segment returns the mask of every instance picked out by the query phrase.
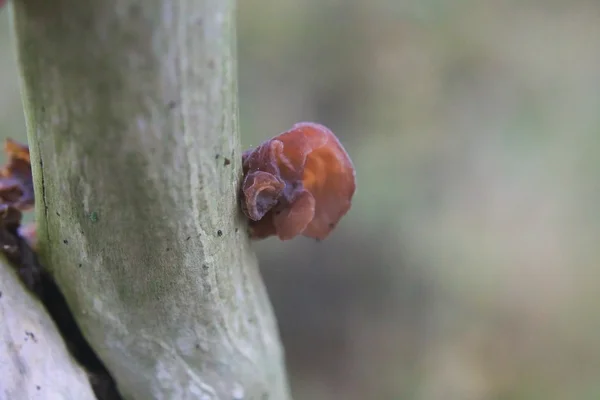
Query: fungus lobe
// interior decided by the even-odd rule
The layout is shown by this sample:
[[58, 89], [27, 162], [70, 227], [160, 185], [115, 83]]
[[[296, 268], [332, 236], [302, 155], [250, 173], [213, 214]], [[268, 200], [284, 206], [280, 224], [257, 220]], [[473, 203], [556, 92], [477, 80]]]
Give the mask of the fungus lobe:
[[0, 167], [0, 205], [5, 207], [10, 206], [22, 211], [26, 211], [32, 209], [34, 205], [34, 196], [32, 174], [30, 162], [30, 155], [28, 146], [19, 143], [11, 139], [7, 138], [4, 145], [4, 151], [9, 159], [5, 166]]
[[309, 237], [321, 240], [327, 237], [350, 208], [355, 189], [355, 171], [351, 160], [344, 148], [335, 135], [323, 125], [307, 122], [303, 122], [294, 125], [291, 129], [266, 141], [254, 149], [248, 150], [243, 154], [242, 210], [250, 220], [251, 238], [260, 239], [276, 234], [281, 240], [288, 240], [300, 234]]

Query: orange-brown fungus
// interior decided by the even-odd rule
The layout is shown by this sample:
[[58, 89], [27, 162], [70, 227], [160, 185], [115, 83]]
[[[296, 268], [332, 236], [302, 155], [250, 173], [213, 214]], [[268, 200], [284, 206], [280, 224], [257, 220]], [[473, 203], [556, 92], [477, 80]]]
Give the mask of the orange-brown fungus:
[[34, 204], [34, 197], [32, 175], [30, 161], [29, 149], [26, 145], [22, 145], [10, 139], [6, 139], [5, 143], [4, 150], [8, 158], [7, 164], [0, 169], [0, 204], [13, 207], [21, 211], [25, 211], [31, 209]]
[[244, 152], [243, 159], [244, 179], [242, 185], [242, 210], [250, 220], [251, 236], [257, 240], [276, 234], [281, 240], [288, 240], [300, 234], [321, 240], [327, 237], [342, 217], [348, 212], [355, 189], [355, 170], [347, 153], [336, 137], [327, 127], [314, 123], [303, 122], [294, 125], [291, 129], [263, 143], [254, 149]]

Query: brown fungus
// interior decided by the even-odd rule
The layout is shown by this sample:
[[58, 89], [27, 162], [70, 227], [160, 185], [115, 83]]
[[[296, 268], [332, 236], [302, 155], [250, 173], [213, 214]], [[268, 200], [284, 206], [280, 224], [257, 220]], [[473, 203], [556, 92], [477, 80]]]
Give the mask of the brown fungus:
[[260, 239], [276, 234], [281, 240], [288, 240], [300, 234], [309, 237], [321, 240], [327, 237], [350, 208], [355, 189], [355, 172], [352, 162], [344, 148], [334, 134], [327, 127], [315, 123], [303, 122], [294, 125], [291, 129], [263, 143], [254, 149], [243, 153], [242, 211], [250, 220], [251, 238]]

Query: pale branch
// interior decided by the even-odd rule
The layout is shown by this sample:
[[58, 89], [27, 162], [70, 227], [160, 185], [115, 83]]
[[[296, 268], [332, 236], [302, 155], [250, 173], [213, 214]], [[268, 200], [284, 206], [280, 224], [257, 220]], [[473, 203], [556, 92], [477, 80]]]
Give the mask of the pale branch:
[[0, 361], [0, 399], [47, 398], [58, 398], [68, 400], [92, 400], [96, 398], [90, 386], [87, 375], [71, 357], [60, 334], [41, 303], [32, 297], [15, 275], [14, 267], [8, 264], [4, 258], [0, 258]]
[[130, 399], [289, 399], [289, 392], [284, 370], [283, 354], [272, 310], [251, 249], [236, 198], [241, 171], [235, 55], [235, 17], [233, 0], [14, 0], [11, 15], [18, 56], [34, 178], [40, 252], [44, 264], [51, 270], [87, 340], [116, 380], [123, 397]]

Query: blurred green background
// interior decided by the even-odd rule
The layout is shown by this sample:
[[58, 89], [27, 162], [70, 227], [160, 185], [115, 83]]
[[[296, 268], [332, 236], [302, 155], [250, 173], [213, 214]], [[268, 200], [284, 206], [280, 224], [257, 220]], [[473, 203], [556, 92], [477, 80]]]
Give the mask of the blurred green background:
[[[283, 243], [273, 238], [257, 244], [261, 266], [280, 323], [295, 400], [400, 400], [529, 400], [600, 399], [600, 212], [600, 182], [597, 171], [600, 166], [600, 1], [532, 0], [521, 1], [363, 0], [239, 0], [238, 46], [242, 138], [248, 148], [305, 119], [328, 125], [340, 138], [356, 164], [358, 187], [352, 210], [328, 239], [320, 243], [302, 238]], [[22, 139], [26, 137], [5, 9], [0, 12], [0, 133]]]

